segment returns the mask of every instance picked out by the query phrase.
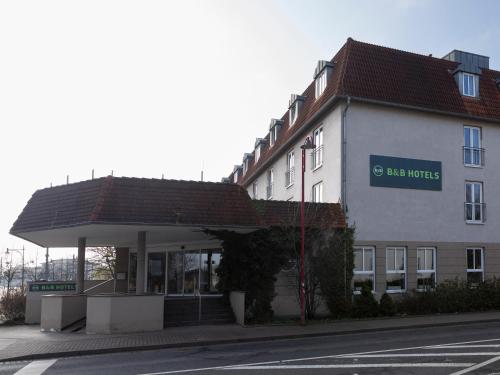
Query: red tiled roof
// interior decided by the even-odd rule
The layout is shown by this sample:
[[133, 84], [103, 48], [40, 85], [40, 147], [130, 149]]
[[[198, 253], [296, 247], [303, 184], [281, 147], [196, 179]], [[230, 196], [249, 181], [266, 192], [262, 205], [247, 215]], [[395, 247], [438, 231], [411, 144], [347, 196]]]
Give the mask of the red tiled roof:
[[[236, 184], [188, 181], [113, 177], [107, 177], [39, 190], [34, 194], [12, 227], [10, 233], [15, 234], [90, 224], [107, 224], [166, 225], [252, 227], [275, 225], [281, 215], [291, 214], [288, 202], [273, 202], [268, 206], [259, 212], [244, 188]], [[322, 224], [331, 222], [335, 227], [344, 222], [340, 206], [326, 209]], [[281, 218], [287, 223], [290, 219], [286, 217]], [[282, 204], [288, 209], [280, 208]]]
[[[457, 68], [459, 63], [446, 60], [360, 42], [349, 38], [331, 61], [335, 64], [324, 93], [315, 101], [314, 80], [303, 93], [306, 98], [295, 124], [290, 128], [288, 120], [288, 111], [281, 117], [284, 123], [274, 147], [266, 147], [256, 165], [251, 163], [246, 174], [238, 179], [238, 184], [247, 185], [272, 156], [298, 132], [305, 131], [308, 122], [331, 99], [343, 99], [350, 97], [354, 100], [361, 100], [390, 104], [395, 104], [423, 110], [444, 112], [467, 117], [475, 117], [500, 123], [500, 90], [494, 81], [500, 77], [500, 71], [481, 69], [479, 98], [466, 97], [461, 95], [451, 72]], [[269, 133], [265, 138], [269, 140]]]
[[[291, 226], [300, 227], [300, 202], [288, 201], [260, 200], [253, 200], [252, 202], [259, 215], [264, 218], [265, 223], [270, 226]], [[305, 227], [318, 227], [323, 229], [330, 228], [344, 228], [346, 225], [341, 205], [336, 203], [319, 203], [305, 202]]]

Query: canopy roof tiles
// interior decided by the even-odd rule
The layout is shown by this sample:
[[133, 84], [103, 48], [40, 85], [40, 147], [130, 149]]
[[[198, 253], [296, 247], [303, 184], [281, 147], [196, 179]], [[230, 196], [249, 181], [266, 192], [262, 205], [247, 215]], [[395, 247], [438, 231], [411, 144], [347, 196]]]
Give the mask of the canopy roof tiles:
[[[33, 195], [9, 232], [14, 235], [21, 235], [28, 232], [43, 231], [93, 224], [171, 226], [226, 227], [263, 227], [293, 223], [298, 224], [299, 202], [253, 201], [242, 187], [236, 184], [156, 179], [116, 177], [108, 177], [38, 190]], [[313, 204], [307, 205], [308, 218], [307, 225], [340, 228], [346, 226], [340, 204]]]

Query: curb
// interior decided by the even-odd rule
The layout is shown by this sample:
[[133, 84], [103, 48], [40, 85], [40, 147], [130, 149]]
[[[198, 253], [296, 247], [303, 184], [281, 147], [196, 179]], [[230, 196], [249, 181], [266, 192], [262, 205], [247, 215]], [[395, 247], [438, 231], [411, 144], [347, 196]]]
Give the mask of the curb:
[[94, 349], [31, 354], [0, 359], [0, 363], [5, 363], [17, 361], [72, 357], [76, 356], [104, 354], [139, 351], [146, 351], [163, 349], [184, 348], [213, 345], [218, 345], [270, 341], [274, 341], [295, 339], [334, 336], [351, 334], [379, 332], [411, 329], [454, 326], [458, 326], [474, 324], [481, 324], [495, 322], [500, 322], [500, 318], [494, 318], [471, 321], [446, 322], [442, 323], [424, 323], [405, 326], [399, 326], [379, 328], [354, 329], [332, 332], [303, 333], [275, 336], [268, 336], [228, 339], [212, 340], [208, 340], [192, 342], [165, 344], [156, 344], [144, 346], [134, 346]]

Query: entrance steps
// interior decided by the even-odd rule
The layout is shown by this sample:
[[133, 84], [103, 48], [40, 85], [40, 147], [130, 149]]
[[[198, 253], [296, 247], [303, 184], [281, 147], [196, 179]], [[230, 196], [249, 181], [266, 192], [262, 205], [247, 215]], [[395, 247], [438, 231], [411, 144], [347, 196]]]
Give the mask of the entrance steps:
[[168, 297], [165, 299], [164, 312], [164, 327], [170, 327], [175, 326], [221, 324], [235, 323], [235, 319], [227, 297], [219, 296], [201, 296], [201, 317], [200, 314], [200, 297]]
[[80, 331], [85, 329], [86, 325], [86, 318], [83, 318], [63, 328], [61, 331], [62, 332], [72, 333]]

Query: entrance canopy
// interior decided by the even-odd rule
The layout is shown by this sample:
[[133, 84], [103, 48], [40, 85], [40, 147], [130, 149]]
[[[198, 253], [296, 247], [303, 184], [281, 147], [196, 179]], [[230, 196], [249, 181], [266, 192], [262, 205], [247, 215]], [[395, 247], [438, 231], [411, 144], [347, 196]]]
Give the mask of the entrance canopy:
[[[44, 247], [75, 247], [79, 238], [86, 238], [86, 246], [132, 246], [137, 244], [137, 232], [148, 232], [148, 244], [184, 241], [199, 241], [207, 238], [203, 231], [207, 229], [224, 229], [244, 233], [271, 226], [283, 225], [299, 226], [299, 202], [253, 201], [242, 187], [236, 184], [154, 179], [128, 178], [107, 176], [107, 177], [43, 189], [36, 191], [14, 224], [9, 233]], [[341, 228], [345, 225], [340, 204], [306, 203], [306, 225]]]

